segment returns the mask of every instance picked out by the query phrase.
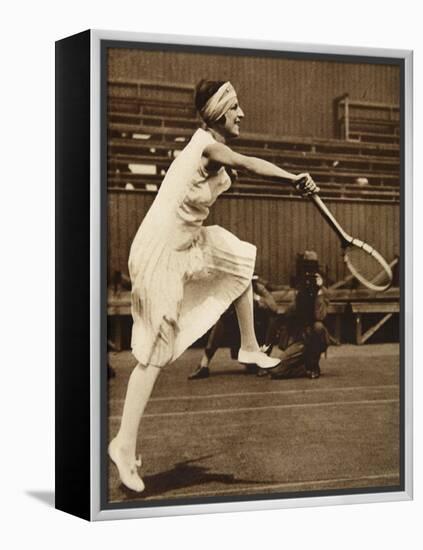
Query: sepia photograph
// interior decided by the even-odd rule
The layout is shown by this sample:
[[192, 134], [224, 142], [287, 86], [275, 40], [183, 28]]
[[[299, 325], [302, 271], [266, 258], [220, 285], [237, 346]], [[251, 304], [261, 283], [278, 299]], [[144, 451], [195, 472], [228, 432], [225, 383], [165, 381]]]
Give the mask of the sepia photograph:
[[104, 281], [107, 320], [103, 348], [101, 411], [101, 498], [104, 509], [149, 507], [398, 492], [404, 490], [404, 255], [404, 65], [399, 58], [144, 43], [107, 41], [102, 46], [102, 104], [101, 125], [105, 236]]

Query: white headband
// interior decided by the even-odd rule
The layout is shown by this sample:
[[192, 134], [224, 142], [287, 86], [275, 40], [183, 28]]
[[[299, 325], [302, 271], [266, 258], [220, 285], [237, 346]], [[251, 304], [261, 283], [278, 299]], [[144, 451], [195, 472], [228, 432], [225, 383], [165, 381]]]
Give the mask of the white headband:
[[233, 104], [237, 97], [235, 90], [230, 82], [225, 82], [209, 99], [203, 108], [201, 109], [200, 114], [205, 122], [214, 122], [223, 116]]

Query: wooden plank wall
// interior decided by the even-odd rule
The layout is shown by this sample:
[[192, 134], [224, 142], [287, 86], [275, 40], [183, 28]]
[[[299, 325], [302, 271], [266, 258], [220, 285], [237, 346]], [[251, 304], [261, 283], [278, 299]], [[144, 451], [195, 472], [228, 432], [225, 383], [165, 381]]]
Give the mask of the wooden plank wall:
[[[327, 266], [329, 279], [338, 280], [343, 278], [345, 271], [339, 251], [338, 241], [311, 203], [306, 200], [274, 197], [222, 195], [212, 209], [207, 225], [218, 224], [233, 232], [240, 238], [256, 244], [258, 251], [256, 271], [269, 280], [281, 284], [289, 284], [290, 276], [294, 274], [296, 254], [312, 249], [317, 251], [323, 265]], [[349, 200], [328, 200], [327, 204], [346, 230], [368, 242], [378, 249], [389, 260], [399, 254], [400, 214], [399, 204], [392, 202], [369, 202]], [[108, 270], [109, 278], [117, 269], [127, 274], [127, 262], [130, 245], [143, 216], [153, 201], [154, 194], [142, 191], [108, 190]]]

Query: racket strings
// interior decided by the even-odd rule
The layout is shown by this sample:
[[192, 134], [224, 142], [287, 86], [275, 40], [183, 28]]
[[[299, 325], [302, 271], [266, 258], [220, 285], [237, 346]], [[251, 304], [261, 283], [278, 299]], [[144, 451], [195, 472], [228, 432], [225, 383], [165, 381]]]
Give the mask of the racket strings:
[[392, 281], [392, 272], [390, 267], [380, 254], [367, 245], [363, 247], [350, 245], [345, 251], [344, 258], [347, 266], [356, 279], [366, 286], [374, 290], [384, 290], [389, 287]]

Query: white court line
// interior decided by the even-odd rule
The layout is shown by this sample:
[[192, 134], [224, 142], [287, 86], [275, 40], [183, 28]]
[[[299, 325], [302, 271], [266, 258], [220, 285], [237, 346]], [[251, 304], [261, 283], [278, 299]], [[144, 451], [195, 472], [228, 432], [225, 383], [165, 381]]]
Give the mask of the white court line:
[[[307, 487], [311, 485], [316, 486], [325, 486], [333, 484], [346, 483], [356, 483], [362, 481], [376, 481], [380, 479], [392, 479], [399, 478], [399, 473], [392, 473], [364, 476], [365, 477], [343, 478], [339, 478], [323, 480], [296, 482], [290, 482], [275, 484], [259, 485], [254, 485], [247, 487], [240, 488], [238, 487], [229, 489], [219, 489], [207, 491], [203, 491], [178, 493], [168, 496], [172, 498], [198, 497], [220, 495], [230, 493], [246, 493], [253, 494], [262, 491], [274, 491], [292, 488], [296, 489], [303, 487]], [[156, 500], [159, 498], [166, 498], [165, 493], [159, 496], [147, 499], [145, 500]], [[121, 501], [112, 501], [116, 503]]]
[[[399, 384], [394, 385], [384, 385], [364, 386], [346, 387], [322, 388], [294, 390], [278, 390], [255, 392], [244, 392], [230, 393], [214, 394], [174, 396], [162, 397], [152, 397], [149, 401], [170, 401], [195, 400], [221, 398], [240, 397], [266, 396], [271, 395], [284, 395], [316, 393], [322, 393], [344, 391], [378, 390], [389, 389], [399, 389]], [[124, 402], [124, 399], [111, 399], [110, 403], [119, 403]]]
[[[382, 400], [371, 400], [349, 401], [322, 402], [318, 403], [294, 404], [272, 405], [267, 406], [251, 407], [230, 408], [224, 409], [208, 409], [193, 411], [184, 411], [160, 413], [148, 413], [143, 416], [143, 418], [188, 416], [206, 414], [211, 414], [234, 413], [256, 411], [276, 409], [303, 408], [323, 407], [357, 405], [370, 405], [379, 404], [398, 403], [400, 399], [384, 399]], [[109, 417], [109, 420], [115, 421], [120, 420], [121, 416], [114, 415]]]

